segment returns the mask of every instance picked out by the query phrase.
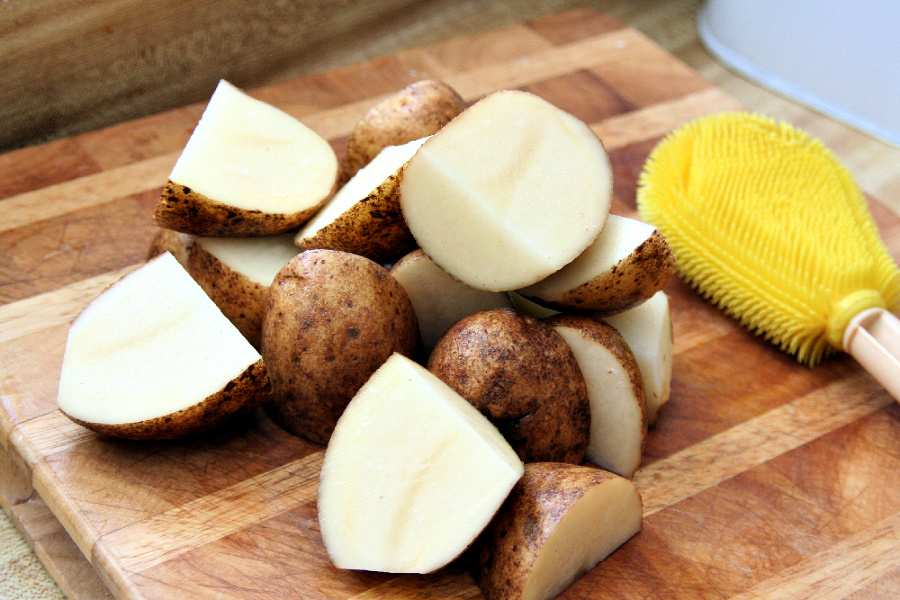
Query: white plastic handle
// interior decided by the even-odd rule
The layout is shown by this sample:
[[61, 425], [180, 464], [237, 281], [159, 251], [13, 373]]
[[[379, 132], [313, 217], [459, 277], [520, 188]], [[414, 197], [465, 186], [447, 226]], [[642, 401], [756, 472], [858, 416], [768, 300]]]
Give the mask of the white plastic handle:
[[896, 399], [900, 402], [900, 320], [893, 314], [882, 308], [873, 308], [861, 312], [850, 321], [844, 333], [843, 344], [845, 351], [855, 358], [858, 363], [867, 371]]

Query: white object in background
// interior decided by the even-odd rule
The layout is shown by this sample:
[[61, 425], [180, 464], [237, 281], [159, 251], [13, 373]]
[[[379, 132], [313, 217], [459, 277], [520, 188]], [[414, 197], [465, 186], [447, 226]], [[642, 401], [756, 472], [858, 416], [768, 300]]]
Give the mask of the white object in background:
[[699, 13], [698, 27], [701, 40], [712, 54], [728, 67], [744, 76], [844, 123], [895, 145], [900, 146], [900, 7], [898, 0], [708, 0]]

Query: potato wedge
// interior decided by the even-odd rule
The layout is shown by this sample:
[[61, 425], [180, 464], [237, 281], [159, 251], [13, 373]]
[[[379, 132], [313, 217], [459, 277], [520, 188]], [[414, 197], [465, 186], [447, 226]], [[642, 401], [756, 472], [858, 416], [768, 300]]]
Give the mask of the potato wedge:
[[648, 427], [645, 393], [640, 368], [631, 350], [621, 335], [610, 325], [596, 318], [584, 315], [561, 315], [549, 318], [546, 323], [554, 328], [566, 341], [573, 351], [587, 383], [591, 412], [590, 440], [585, 453], [586, 460], [602, 468], [630, 479], [641, 464]]
[[329, 143], [295, 118], [270, 105], [255, 99], [223, 80], [218, 85], [197, 125], [170, 174], [153, 216], [157, 225], [178, 231], [206, 236], [243, 236], [277, 234], [294, 230], [307, 221], [335, 191], [338, 177], [337, 157]]
[[385, 268], [362, 256], [333, 250], [308, 250], [297, 255], [280, 271], [270, 287], [268, 305], [263, 319], [261, 351], [267, 365], [272, 383], [273, 399], [265, 407], [268, 414], [287, 431], [318, 444], [327, 444], [336, 423], [347, 404], [369, 377], [393, 352], [413, 356], [419, 343], [415, 312], [405, 291]]
[[207, 431], [237, 416], [256, 409], [271, 396], [269, 382], [262, 358], [171, 255], [166, 251], [110, 286], [83, 309], [70, 327], [61, 371], [57, 401], [60, 411], [74, 421], [102, 435], [137, 440], [170, 439]]
[[588, 311], [601, 315], [616, 314], [644, 302], [663, 287], [675, 272], [674, 254], [663, 236], [657, 229], [638, 220], [611, 214], [605, 227], [591, 246], [580, 256], [557, 272], [539, 282], [517, 291], [522, 295], [546, 307], [562, 310], [573, 309]]
[[403, 257], [391, 267], [390, 272], [401, 284], [407, 292], [416, 311], [424, 355], [429, 355], [440, 337], [446, 332], [448, 328], [466, 316], [482, 311], [512, 307], [512, 303], [507, 293], [476, 290], [455, 279], [437, 266], [420, 248]]
[[346, 182], [373, 159], [384, 147], [399, 145], [432, 135], [466, 108], [466, 103], [453, 88], [439, 80], [427, 79], [413, 83], [402, 90], [385, 98], [369, 110], [351, 132], [341, 164], [341, 183]]
[[549, 600], [560, 594], [582, 575], [594, 567], [639, 532], [642, 526], [642, 502], [639, 492], [630, 480], [596, 468], [567, 464], [535, 463], [525, 465], [525, 472], [494, 519], [473, 547], [473, 575], [486, 600]]
[[318, 513], [323, 541], [333, 563], [340, 568], [409, 573], [428, 573], [443, 567], [463, 553], [491, 519], [523, 472], [523, 464], [496, 429], [473, 407], [425, 369], [397, 353], [384, 362], [354, 397], [341, 417], [326, 450], [319, 483]]
[[387, 146], [372, 161], [359, 171], [298, 231], [293, 241], [300, 250], [320, 248], [346, 251], [364, 256], [380, 263], [391, 262], [415, 248], [416, 243], [401, 213], [399, 202], [399, 184], [405, 165], [425, 140], [421, 139], [398, 146]]
[[188, 272], [227, 317], [256, 349], [260, 349], [262, 320], [266, 308], [269, 289], [276, 275], [299, 251], [293, 243], [292, 233], [283, 235], [245, 238], [222, 238], [196, 237], [189, 251], [185, 267]]
[[511, 309], [498, 309], [472, 314], [452, 326], [437, 343], [427, 363], [427, 368], [470, 402], [498, 428], [524, 462], [552, 461], [581, 463], [589, 439], [590, 423], [590, 405], [585, 380], [574, 354], [564, 339], [549, 325]]
[[648, 425], [652, 426], [656, 423], [660, 410], [670, 399], [674, 360], [674, 338], [668, 297], [664, 291], [659, 291], [650, 299], [636, 307], [616, 315], [605, 317], [605, 321], [615, 327], [629, 345], [640, 368], [646, 397]]
[[404, 217], [419, 246], [443, 269], [472, 288], [506, 292], [526, 287], [554, 273], [581, 254], [596, 238], [608, 218], [612, 196], [612, 173], [609, 159], [599, 139], [586, 124], [535, 95], [525, 92], [508, 90], [496, 92], [477, 102], [429, 138], [407, 165], [401, 184], [401, 206]]

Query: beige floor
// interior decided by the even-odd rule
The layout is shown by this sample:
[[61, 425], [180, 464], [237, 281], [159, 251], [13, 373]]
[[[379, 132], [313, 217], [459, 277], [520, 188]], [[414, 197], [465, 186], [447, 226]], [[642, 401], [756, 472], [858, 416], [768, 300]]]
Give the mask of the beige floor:
[[[730, 72], [712, 58], [702, 45], [697, 34], [696, 17], [702, 3], [698, 0], [655, 0], [637, 1], [611, 0], [592, 4], [619, 18], [651, 38], [750, 109], [793, 123], [819, 138], [839, 156], [856, 176], [864, 190], [900, 215], [900, 148], [881, 142], [770, 92]], [[51, 599], [64, 597], [15, 530], [4, 513], [0, 510], [0, 598]], [[526, 14], [503, 9], [504, 2], [493, 3], [494, 8], [487, 13], [495, 22], [480, 22], [479, 27], [486, 28], [553, 10], [584, 4], [562, 0], [544, 3], [532, 13]], [[443, 23], [433, 29], [436, 36], [445, 37], [458, 31], [452, 23]], [[411, 45], [428, 42], [425, 34], [409, 37]], [[463, 23], [458, 28], [459, 33], [467, 33], [471, 23]], [[510, 5], [520, 9], [521, 3], [511, 1]]]

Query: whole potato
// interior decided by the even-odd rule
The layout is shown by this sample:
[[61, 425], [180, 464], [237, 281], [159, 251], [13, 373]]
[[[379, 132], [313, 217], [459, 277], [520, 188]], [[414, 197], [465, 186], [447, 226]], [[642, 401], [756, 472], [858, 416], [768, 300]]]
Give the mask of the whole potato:
[[302, 252], [292, 259], [278, 274], [272, 284], [262, 326], [261, 352], [267, 366], [272, 385], [273, 398], [266, 406], [267, 413], [286, 430], [315, 443], [326, 445], [343, 409], [373, 372], [394, 352], [410, 356], [416, 351], [418, 332], [415, 312], [405, 291], [384, 267], [362, 256], [339, 251], [318, 249]]
[[481, 411], [500, 431], [525, 463], [547, 461], [578, 463], [582, 461], [589, 440], [590, 408], [586, 383], [572, 350], [560, 334], [541, 321], [512, 309], [504, 308], [479, 312], [464, 318], [451, 327], [437, 343], [428, 360], [427, 368]]

